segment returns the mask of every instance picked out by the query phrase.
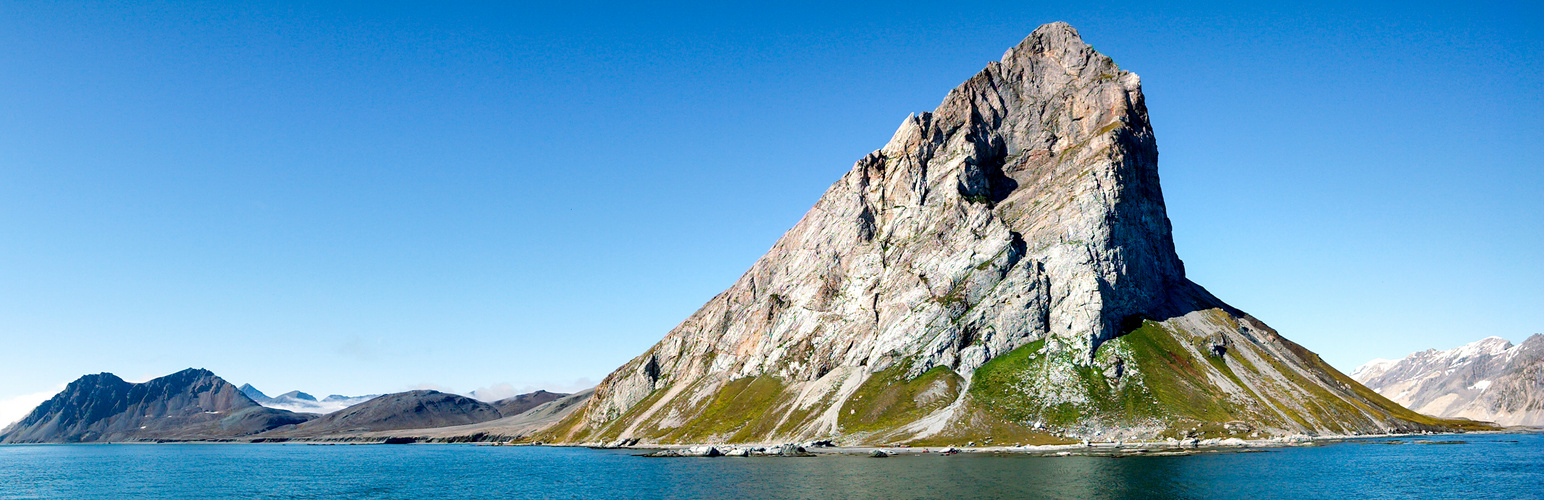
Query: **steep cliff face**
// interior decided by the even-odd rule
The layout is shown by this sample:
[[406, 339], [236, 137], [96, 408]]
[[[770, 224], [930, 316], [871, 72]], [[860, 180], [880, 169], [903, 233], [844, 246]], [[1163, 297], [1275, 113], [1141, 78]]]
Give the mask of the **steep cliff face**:
[[1306, 352], [1187, 281], [1174, 249], [1159, 182], [1156, 147], [1138, 77], [1092, 49], [1065, 23], [1044, 25], [947, 96], [935, 111], [907, 117], [888, 144], [857, 162], [743, 277], [666, 335], [662, 341], [603, 380], [588, 405], [549, 431], [548, 440], [603, 441], [621, 437], [670, 442], [761, 441], [837, 436], [857, 441], [886, 442], [992, 435], [1024, 441], [1068, 439], [1090, 433], [1170, 434], [1238, 420], [1266, 432], [1329, 432], [1415, 427], [1414, 415], [1359, 387]]
[[1504, 425], [1544, 426], [1544, 334], [1534, 334], [1518, 346], [1498, 337], [1489, 337], [1458, 348], [1440, 351], [1432, 349], [1415, 353], [1401, 360], [1376, 360], [1363, 365], [1353, 372], [1353, 378], [1400, 404], [1427, 415], [1495, 422]]
[[42, 404], [25, 418], [0, 432], [0, 443], [117, 442], [121, 441], [190, 440], [216, 440], [243, 437], [277, 427], [307, 421], [315, 416], [267, 408], [258, 405], [235, 387], [207, 370], [189, 369], [142, 383], [129, 383], [109, 373], [84, 376], [68, 385], [64, 391]]

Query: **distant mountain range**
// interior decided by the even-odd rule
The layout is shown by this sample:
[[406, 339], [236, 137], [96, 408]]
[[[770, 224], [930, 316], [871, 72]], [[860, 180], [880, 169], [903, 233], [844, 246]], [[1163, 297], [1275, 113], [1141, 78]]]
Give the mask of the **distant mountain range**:
[[[55, 443], [203, 441], [387, 440], [391, 433], [487, 424], [478, 436], [492, 436], [491, 432], [513, 432], [496, 436], [507, 440], [546, 426], [567, 415], [590, 394], [570, 395], [539, 391], [489, 403], [457, 395], [425, 390], [356, 398], [333, 396], [318, 401], [312, 396], [296, 391], [271, 398], [249, 385], [238, 388], [205, 369], [189, 369], [142, 383], [129, 383], [109, 372], [81, 377], [19, 421], [0, 430], [0, 444], [25, 443]], [[296, 402], [310, 403], [312, 407], [344, 406], [328, 414], [292, 411], [271, 406], [301, 404]]]
[[1536, 334], [1517, 345], [1498, 337], [1490, 337], [1453, 349], [1419, 351], [1399, 360], [1376, 359], [1361, 366], [1352, 373], [1353, 378], [1390, 399], [1418, 412], [1439, 417], [1455, 417], [1494, 422], [1502, 425], [1544, 426], [1544, 334]]
[[309, 394], [298, 391], [291, 391], [275, 397], [269, 397], [261, 391], [249, 384], [242, 384], [240, 391], [262, 406], [296, 412], [309, 413], [332, 413], [369, 400], [378, 396], [378, 394], [354, 396], [330, 395], [320, 400]]
[[207, 370], [189, 369], [142, 383], [129, 383], [110, 373], [87, 375], [69, 384], [61, 393], [43, 403], [26, 417], [0, 431], [0, 443], [54, 443], [177, 440], [222, 440], [255, 434], [279, 427], [308, 421], [315, 416], [264, 407], [254, 402], [235, 387]]

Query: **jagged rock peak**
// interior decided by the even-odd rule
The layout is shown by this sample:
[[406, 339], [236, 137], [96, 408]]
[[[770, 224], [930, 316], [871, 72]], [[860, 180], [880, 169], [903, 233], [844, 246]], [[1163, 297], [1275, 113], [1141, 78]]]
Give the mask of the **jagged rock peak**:
[[887, 145], [862, 159], [734, 285], [672, 331], [661, 343], [601, 384], [594, 403], [597, 419], [618, 415], [668, 379], [693, 379], [712, 372], [741, 377], [769, 374], [792, 380], [816, 380], [840, 366], [874, 373], [907, 359], [913, 375], [941, 365], [966, 374], [995, 356], [1039, 339], [1088, 360], [1101, 342], [1120, 333], [1121, 323], [1163, 307], [1165, 290], [1184, 281], [1183, 267], [1175, 253], [1157, 174], [1157, 152], [1138, 78], [1091, 48], [1064, 22], [1044, 26], [948, 94], [935, 111], [907, 117]]
[[[1311, 401], [1279, 371], [1323, 372], [1322, 362], [1188, 281], [1174, 247], [1159, 180], [1157, 148], [1138, 78], [1086, 44], [1069, 25], [1057, 22], [1042, 27], [949, 93], [934, 111], [907, 116], [888, 143], [856, 162], [739, 280], [672, 330], [656, 345], [604, 379], [585, 408], [571, 415], [553, 440], [647, 437], [670, 443], [841, 435], [930, 437], [1007, 410], [980, 403], [1000, 396], [1019, 408], [1003, 426], [1024, 426], [1027, 416], [1061, 416], [1053, 408], [1077, 407], [1085, 420], [1063, 423], [1063, 438], [1096, 421], [1150, 422], [1184, 412], [1187, 418], [1214, 418], [1233, 409], [1195, 416], [1192, 401], [1155, 400], [1157, 393], [1131, 389], [1130, 397], [1174, 414], [1125, 412], [1104, 385], [1143, 378], [1126, 388], [1181, 384], [1162, 394], [1221, 394], [1248, 403], [1238, 413], [1277, 430], [1383, 429], [1414, 425], [1344, 386], [1329, 372], [1311, 382], [1336, 393], [1336, 402]], [[1239, 385], [1208, 383], [1231, 378], [1206, 357], [1253, 357], [1263, 369], [1246, 373], [1255, 389], [1273, 384], [1274, 397], [1303, 407], [1273, 407]], [[1015, 362], [1013, 370], [1040, 366], [1005, 386], [978, 386], [972, 380], [987, 363], [1017, 351], [1035, 363]], [[1184, 346], [1191, 373], [1173, 378], [1172, 356], [1156, 355], [1138, 340], [1118, 342], [1114, 353], [1099, 347], [1142, 327], [1141, 339]], [[1380, 408], [1346, 423], [1300, 414], [1317, 404], [1352, 413], [1359, 403]], [[858, 409], [876, 398], [899, 402], [860, 416]], [[1001, 396], [994, 387], [1009, 387], [1016, 396]], [[1110, 374], [1094, 383], [1091, 369]], [[713, 412], [742, 404], [732, 415]]]

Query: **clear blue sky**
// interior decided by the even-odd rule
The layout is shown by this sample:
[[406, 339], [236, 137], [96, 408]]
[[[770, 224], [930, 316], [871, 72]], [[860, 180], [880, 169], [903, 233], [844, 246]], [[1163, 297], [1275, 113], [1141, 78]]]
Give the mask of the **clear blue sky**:
[[197, 366], [269, 391], [360, 394], [430, 385], [464, 391], [497, 385], [567, 389], [601, 377], [648, 346], [747, 269], [853, 162], [884, 143], [908, 113], [933, 109], [946, 93], [1044, 22], [1068, 20], [1098, 49], [1142, 76], [1161, 153], [1161, 173], [1178, 248], [1192, 279], [1346, 370], [1370, 358], [1455, 346], [1492, 334], [1517, 341], [1544, 328], [1544, 34], [1534, 5], [1463, 2], [1459, 9], [1405, 2], [1357, 7], [1204, 5], [1180, 11], [1098, 1], [1096, 8], [1044, 3], [740, 7], [541, 2], [542, 7], [408, 4], [66, 3], [0, 2], [0, 400], [50, 390], [83, 374], [108, 371], [136, 380]]

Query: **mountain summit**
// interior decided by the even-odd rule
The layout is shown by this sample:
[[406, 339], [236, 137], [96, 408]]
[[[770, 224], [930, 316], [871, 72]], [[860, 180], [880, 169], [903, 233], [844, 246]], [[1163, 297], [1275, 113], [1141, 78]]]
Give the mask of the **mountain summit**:
[[995, 437], [999, 442], [1064, 442], [1079, 438], [1365, 432], [1443, 428], [1444, 423], [1403, 409], [1337, 372], [1311, 353], [1188, 281], [1174, 248], [1159, 181], [1156, 146], [1138, 76], [1120, 69], [1063, 22], [1044, 25], [947, 95], [936, 111], [907, 117], [887, 145], [861, 159], [740, 279], [667, 334], [662, 341], [605, 378], [585, 407], [547, 431], [547, 440], [581, 442], [636, 438], [649, 442], [762, 442], [832, 437], [854, 443], [959, 442]]

